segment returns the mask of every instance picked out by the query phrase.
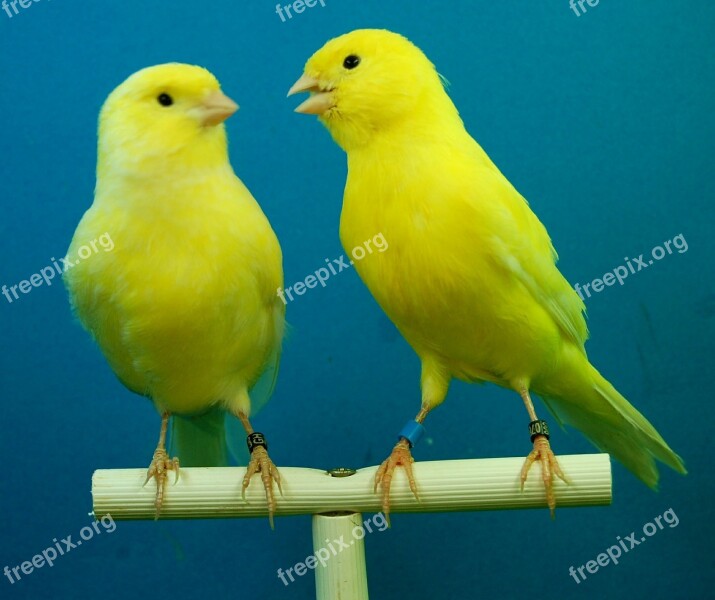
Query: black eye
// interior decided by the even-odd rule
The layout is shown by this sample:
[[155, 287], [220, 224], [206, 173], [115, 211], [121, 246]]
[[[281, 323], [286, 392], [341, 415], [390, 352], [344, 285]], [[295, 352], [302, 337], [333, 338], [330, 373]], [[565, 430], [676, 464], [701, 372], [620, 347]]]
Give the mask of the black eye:
[[168, 94], [166, 93], [162, 93], [157, 97], [157, 101], [163, 106], [167, 107], [172, 105], [174, 101], [173, 102], [173, 98]]
[[349, 69], [353, 69], [357, 67], [360, 63], [360, 57], [356, 55], [351, 54], [345, 58], [343, 64], [344, 68]]

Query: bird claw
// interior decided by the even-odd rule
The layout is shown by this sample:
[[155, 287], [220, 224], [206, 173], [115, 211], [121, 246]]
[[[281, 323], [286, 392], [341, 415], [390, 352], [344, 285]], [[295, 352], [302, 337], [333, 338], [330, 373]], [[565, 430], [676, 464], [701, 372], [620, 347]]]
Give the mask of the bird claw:
[[550, 446], [548, 439], [541, 435], [534, 437], [534, 448], [526, 458], [522, 467], [520, 475], [521, 486], [522, 492], [530, 469], [533, 463], [539, 460], [542, 466], [542, 478], [545, 486], [547, 503], [552, 517], [554, 519], [556, 503], [553, 488], [553, 478], [554, 474], [564, 481], [565, 483], [569, 483], [560, 466]]
[[168, 475], [168, 471], [175, 471], [175, 477], [174, 485], [178, 482], [180, 474], [180, 466], [179, 459], [175, 457], [170, 459], [164, 448], [157, 448], [147, 472], [147, 476], [143, 485], [145, 486], [153, 477], [156, 481], [157, 488], [155, 500], [155, 507], [156, 509], [155, 520], [159, 518], [164, 498], [164, 491]]
[[399, 466], [404, 467], [408, 480], [410, 489], [418, 502], [420, 501], [415, 480], [412, 466], [414, 459], [411, 454], [409, 443], [402, 438], [395, 446], [391, 454], [380, 466], [375, 474], [374, 491], [376, 494], [379, 485], [382, 489], [382, 509], [389, 526], [390, 520], [390, 491], [394, 470]]
[[270, 458], [265, 448], [258, 446], [253, 451], [243, 479], [242, 490], [242, 499], [246, 501], [246, 490], [250, 483], [250, 480], [253, 475], [260, 472], [265, 490], [269, 513], [269, 521], [271, 529], [274, 529], [275, 498], [273, 492], [273, 480], [277, 485], [281, 496], [283, 496], [280, 474], [277, 468]]

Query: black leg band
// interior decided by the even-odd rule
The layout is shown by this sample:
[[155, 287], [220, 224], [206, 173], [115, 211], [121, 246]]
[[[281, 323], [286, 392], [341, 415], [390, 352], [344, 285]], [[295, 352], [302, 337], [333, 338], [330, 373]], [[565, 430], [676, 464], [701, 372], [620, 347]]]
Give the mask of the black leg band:
[[530, 437], [532, 444], [535, 438], [540, 435], [545, 437], [548, 441], [549, 437], [549, 431], [547, 423], [543, 420], [536, 420], [529, 423], [529, 431], [531, 438]]
[[247, 435], [247, 445], [250, 453], [252, 453], [256, 447], [263, 447], [268, 452], [268, 447], [265, 438], [264, 434], [258, 432], [254, 432]]

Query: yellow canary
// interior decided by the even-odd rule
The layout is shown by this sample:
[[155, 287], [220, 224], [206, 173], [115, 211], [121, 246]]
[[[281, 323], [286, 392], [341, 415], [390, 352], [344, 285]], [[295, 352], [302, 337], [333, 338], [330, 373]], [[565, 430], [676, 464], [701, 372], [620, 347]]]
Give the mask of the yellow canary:
[[381, 484], [384, 511], [389, 511], [389, 487], [395, 467], [405, 466], [412, 489], [416, 491], [410, 449], [428, 412], [444, 401], [452, 377], [469, 382], [491, 382], [519, 393], [529, 411], [533, 448], [521, 472], [522, 486], [533, 461], [541, 460], [549, 507], [554, 511], [553, 474], [564, 477], [549, 445], [547, 424], [536, 416], [529, 391], [539, 394], [560, 423], [569, 423], [583, 432], [597, 447], [612, 454], [645, 483], [654, 488], [659, 480], [654, 457], [683, 474], [685, 466], [653, 427], [589, 362], [584, 346], [588, 334], [584, 316], [585, 306], [555, 265], [557, 257], [546, 230], [526, 202], [467, 131], [438, 74], [422, 51], [402, 36], [385, 30], [357, 30], [329, 41], [307, 61], [303, 75], [288, 93], [308, 91], [312, 95], [295, 110], [316, 115], [347, 154], [348, 172], [340, 224], [341, 243], [348, 251], [380, 232], [389, 243], [389, 250], [355, 262], [359, 276], [421, 359], [422, 406], [414, 422], [409, 423], [393, 452], [377, 472], [375, 489]]
[[71, 261], [81, 246], [105, 233], [115, 242], [113, 251], [94, 254], [66, 271], [65, 281], [75, 313], [99, 345], [114, 372], [128, 389], [150, 398], [163, 418], [159, 442], [146, 478], [157, 478], [157, 517], [161, 508], [168, 469], [178, 472], [179, 460], [170, 458], [164, 445], [169, 417], [173, 416], [172, 439], [183, 464], [212, 466], [226, 459], [224, 412], [239, 418], [246, 430], [253, 451], [243, 484], [244, 491], [254, 473], [262, 471], [271, 517], [275, 507], [271, 482], [281, 483], [261, 435], [253, 431], [248, 419], [257, 396], [249, 393], [265, 370], [276, 376], [284, 325], [284, 305], [275, 293], [283, 282], [281, 249], [270, 224], [255, 199], [233, 172], [229, 160], [224, 122], [239, 107], [223, 93], [216, 78], [202, 67], [167, 63], [137, 71], [111, 93], [102, 108], [99, 121], [97, 178], [94, 202], [80, 221], [68, 252]]

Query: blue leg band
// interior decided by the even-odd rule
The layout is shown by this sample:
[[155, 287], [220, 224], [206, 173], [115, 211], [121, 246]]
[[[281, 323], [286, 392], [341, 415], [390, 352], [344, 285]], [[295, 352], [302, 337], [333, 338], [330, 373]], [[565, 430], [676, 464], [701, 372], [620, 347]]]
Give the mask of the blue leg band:
[[425, 429], [419, 422], [412, 420], [407, 422], [399, 434], [399, 438], [405, 438], [409, 443], [411, 448], [415, 446], [423, 436], [425, 432]]

